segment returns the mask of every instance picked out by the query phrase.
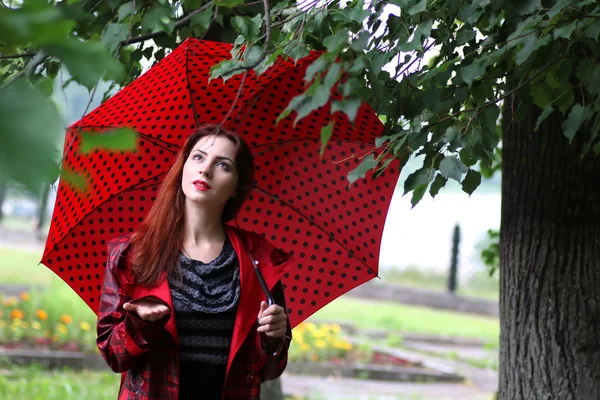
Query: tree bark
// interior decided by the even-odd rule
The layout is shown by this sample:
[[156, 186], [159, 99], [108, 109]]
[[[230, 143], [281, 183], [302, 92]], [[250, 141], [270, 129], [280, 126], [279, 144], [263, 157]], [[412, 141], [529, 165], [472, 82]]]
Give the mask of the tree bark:
[[583, 157], [582, 140], [586, 135], [585, 131], [578, 132], [572, 145], [562, 133], [563, 116], [554, 114], [534, 132], [538, 111], [531, 111], [522, 122], [512, 121], [512, 108], [509, 103], [504, 109], [502, 208], [500, 246], [501, 276], [500, 310], [501, 327], [500, 344], [499, 398], [504, 400], [527, 399], [600, 399], [600, 158], [590, 154]]

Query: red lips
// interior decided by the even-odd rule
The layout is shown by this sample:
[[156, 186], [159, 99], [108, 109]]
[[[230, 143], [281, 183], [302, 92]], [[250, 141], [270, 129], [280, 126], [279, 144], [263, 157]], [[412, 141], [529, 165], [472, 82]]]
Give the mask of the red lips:
[[210, 185], [207, 183], [201, 180], [197, 180], [193, 182], [194, 186], [199, 190], [206, 190], [211, 189]]

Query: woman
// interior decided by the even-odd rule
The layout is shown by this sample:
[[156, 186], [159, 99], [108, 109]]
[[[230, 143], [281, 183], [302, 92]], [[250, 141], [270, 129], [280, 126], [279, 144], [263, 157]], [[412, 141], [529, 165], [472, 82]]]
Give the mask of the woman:
[[[248, 147], [236, 134], [216, 128], [202, 128], [189, 137], [164, 181], [151, 210], [137, 231], [119, 240], [110, 250], [99, 309], [97, 346], [112, 370], [123, 373], [118, 399], [259, 399], [260, 382], [277, 378], [285, 369], [291, 336], [280, 279], [293, 262], [290, 256], [275, 248], [259, 235], [226, 226], [236, 215], [250, 191], [253, 183], [253, 159]], [[251, 256], [258, 264], [276, 303], [268, 307], [254, 269]]]

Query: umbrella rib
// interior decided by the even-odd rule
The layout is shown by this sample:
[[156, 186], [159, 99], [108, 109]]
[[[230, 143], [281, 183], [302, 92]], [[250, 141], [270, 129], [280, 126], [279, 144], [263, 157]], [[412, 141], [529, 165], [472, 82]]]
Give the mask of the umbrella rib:
[[255, 185], [254, 188], [275, 200], [278, 201], [298, 214], [303, 218], [304, 218], [316, 227], [327, 236], [333, 240], [349, 254], [358, 261], [372, 273], [377, 277], [379, 276], [366, 262], [358, 258], [353, 251], [349, 250], [346, 246], [338, 240], [330, 233], [329, 233], [318, 224], [305, 214], [301, 211], [296, 208], [276, 195], [273, 194], [260, 187]]
[[186, 71], [185, 72], [186, 81], [186, 85], [190, 99], [191, 108], [193, 112], [195, 122], [196, 126], [196, 130], [199, 126], [199, 118], [196, 110], [194, 104], [194, 100], [192, 94], [190, 83], [189, 74], [189, 57], [190, 47], [188, 47], [185, 56], [186, 59], [185, 64]]
[[[82, 224], [85, 219], [98, 208], [103, 206], [106, 203], [118, 196], [131, 192], [135, 190], [144, 189], [163, 184], [162, 183], [162, 179], [160, 182], [150, 184], [146, 186], [141, 187], [137, 185], [151, 181], [162, 175], [166, 175], [168, 172], [163, 172], [159, 174], [147, 179], [140, 181], [136, 184], [128, 188], [121, 191], [110, 196], [105, 200], [99, 204], [93, 209], [89, 211], [74, 225], [70, 229], [72, 230], [78, 226]], [[56, 239], [55, 243], [57, 243], [68, 235], [66, 233]], [[48, 254], [55, 249], [52, 247]], [[46, 253], [44, 250], [44, 256]]]
[[[283, 146], [294, 142], [313, 141], [317, 141], [320, 139], [310, 138], [296, 138], [285, 141], [274, 142], [258, 145], [251, 148], [253, 150], [262, 147], [273, 146], [277, 146], [270, 149], [261, 152], [256, 155], [263, 155], [270, 151], [273, 151]], [[348, 140], [344, 139], [330, 139], [330, 141], [336, 142], [342, 142], [352, 144], [360, 145], [364, 145], [371, 146], [364, 142]]]
[[[176, 154], [178, 150], [174, 150], [164, 146], [177, 146], [174, 144], [166, 141], [146, 134], [142, 133], [136, 131], [137, 134], [142, 137], [149, 141], [158, 147], [159, 147], [174, 154]], [[81, 128], [98, 128], [102, 129], [106, 128], [113, 129], [119, 129], [123, 127], [121, 127], [102, 125], [88, 125]]]

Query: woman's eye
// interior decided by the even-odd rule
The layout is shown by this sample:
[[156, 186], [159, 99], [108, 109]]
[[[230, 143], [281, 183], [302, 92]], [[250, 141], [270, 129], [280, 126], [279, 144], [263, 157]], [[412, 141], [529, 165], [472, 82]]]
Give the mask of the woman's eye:
[[228, 164], [224, 162], [221, 162], [217, 165], [219, 166], [225, 170], [228, 171], [230, 170], [230, 168]]
[[191, 158], [194, 160], [201, 160], [202, 158], [202, 156], [198, 154], [195, 155]]

